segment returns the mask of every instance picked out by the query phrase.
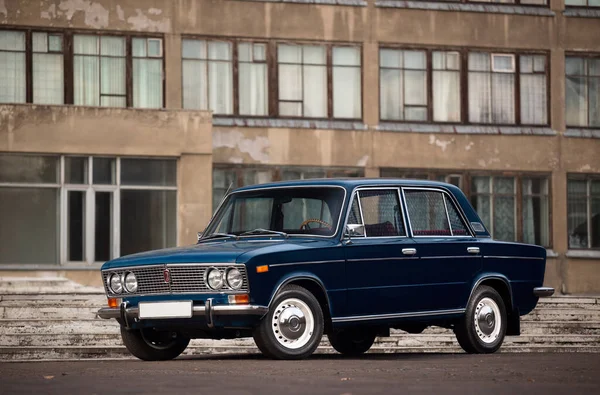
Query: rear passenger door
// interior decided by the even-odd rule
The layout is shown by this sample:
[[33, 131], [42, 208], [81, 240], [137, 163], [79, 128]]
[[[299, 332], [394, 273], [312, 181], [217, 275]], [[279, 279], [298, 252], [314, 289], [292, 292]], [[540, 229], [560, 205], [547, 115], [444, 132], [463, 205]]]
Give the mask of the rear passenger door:
[[410, 233], [416, 246], [419, 257], [419, 272], [421, 276], [421, 284], [428, 289], [427, 296], [423, 301], [421, 308], [425, 310], [452, 310], [464, 308], [469, 296], [471, 283], [482, 267], [481, 242], [472, 235], [461, 212], [457, 203], [448, 192], [442, 189], [430, 188], [416, 188], [404, 187], [403, 191], [410, 225]]
[[345, 321], [379, 320], [393, 317], [387, 316], [418, 309], [423, 289], [412, 287], [415, 279], [412, 275], [418, 268], [418, 256], [412, 252], [416, 250], [414, 241], [407, 236], [406, 223], [399, 188], [364, 188], [355, 192], [347, 220], [347, 224], [364, 225], [364, 235], [345, 238], [344, 247], [346, 259], [347, 299], [347, 316]]

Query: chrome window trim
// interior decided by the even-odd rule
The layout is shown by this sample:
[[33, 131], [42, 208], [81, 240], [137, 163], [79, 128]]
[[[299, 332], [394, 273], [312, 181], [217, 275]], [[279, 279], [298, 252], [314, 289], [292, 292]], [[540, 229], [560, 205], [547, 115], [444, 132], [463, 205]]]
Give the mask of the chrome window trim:
[[354, 198], [357, 197], [361, 218], [361, 222], [363, 226], [365, 226], [363, 213], [361, 201], [360, 196], [360, 191], [365, 190], [396, 190], [404, 227], [404, 236], [368, 236], [365, 228], [365, 236], [359, 237], [352, 237], [360, 240], [361, 238], [368, 239], [366, 238], [375, 239], [386, 239], [409, 238], [406, 217], [404, 214], [403, 200], [401, 195], [399, 186], [383, 186], [379, 187], [367, 186], [358, 186], [353, 189], [349, 203], [344, 224], [344, 230], [348, 224], [348, 220], [352, 203]]
[[[413, 235], [412, 224], [410, 218], [410, 214], [408, 210], [408, 206], [406, 204], [406, 208], [408, 219], [410, 224], [411, 232], [411, 237], [416, 238], [467, 238], [471, 239], [475, 238], [475, 234], [471, 228], [469, 223], [466, 219], [466, 217], [463, 212], [462, 207], [453, 199], [452, 194], [448, 191], [444, 189], [437, 187], [412, 187], [409, 186], [405, 187], [401, 187], [403, 197], [406, 203], [405, 190], [419, 190], [439, 192], [445, 195], [450, 196], [450, 200], [457, 210], [466, 228], [471, 235], [470, 236], [444, 235], [435, 235], [431, 236], [427, 235]], [[449, 226], [451, 230], [450, 222], [448, 217]], [[446, 211], [447, 214], [447, 208]]]
[[457, 255], [455, 256], [425, 256], [420, 258], [423, 259], [444, 259], [471, 258], [480, 258], [480, 256], [478, 255]]
[[356, 316], [336, 317], [332, 318], [332, 323], [345, 322], [349, 322], [371, 320], [393, 319], [396, 318], [423, 317], [441, 315], [458, 314], [462, 314], [467, 310], [463, 308], [461, 309], [441, 310], [429, 311], [425, 311], [405, 313], [394, 313], [388, 314], [370, 315]]
[[[331, 236], [303, 234], [289, 234], [290, 237], [307, 237], [330, 238], [336, 238], [338, 235], [341, 219], [343, 213], [346, 205], [346, 200], [347, 192], [346, 188], [340, 185], [324, 184], [323, 185], [317, 184], [310, 185], [280, 186], [257, 188], [252, 188], [241, 190], [235, 190], [229, 193], [224, 197], [205, 228], [208, 229], [212, 224], [214, 219], [217, 215], [223, 205], [228, 199], [232, 195], [240, 193], [277, 189], [315, 188], [339, 188], [343, 190], [344, 194], [336, 227], [336, 229]], [[263, 237], [266, 235], [248, 235], [244, 236], [239, 236], [240, 238], [253, 237]], [[203, 237], [198, 242], [202, 241], [204, 238], [204, 234]]]
[[321, 261], [314, 261], [294, 262], [273, 264], [271, 264], [267, 265], [270, 267], [280, 267], [284, 266], [301, 265], [316, 264], [337, 263], [343, 263], [346, 261], [344, 260], [325, 260]]
[[347, 262], [357, 262], [370, 261], [368, 262], [375, 261], [396, 260], [416, 260], [421, 259], [417, 256], [401, 256], [397, 257], [388, 257], [370, 258], [366, 258], [348, 259]]
[[502, 259], [516, 259], [535, 260], [545, 260], [545, 258], [539, 257], [534, 257], [514, 256], [493, 256], [489, 255], [487, 256], [483, 256], [483, 258]]

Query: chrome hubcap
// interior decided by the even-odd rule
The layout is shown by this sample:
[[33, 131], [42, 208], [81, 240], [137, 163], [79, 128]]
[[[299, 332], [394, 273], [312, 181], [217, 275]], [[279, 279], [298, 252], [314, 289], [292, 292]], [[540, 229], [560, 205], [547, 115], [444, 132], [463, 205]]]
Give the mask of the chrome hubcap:
[[272, 322], [272, 327], [273, 333], [277, 341], [286, 348], [293, 349], [297, 349], [307, 344], [311, 338], [314, 331], [314, 317], [309, 307], [301, 300], [294, 298], [289, 298], [278, 304], [273, 315]]
[[478, 304], [475, 310], [474, 317], [475, 329], [478, 336], [484, 343], [493, 343], [499, 337], [501, 325], [501, 317], [499, 308], [495, 301], [489, 298], [483, 298]]

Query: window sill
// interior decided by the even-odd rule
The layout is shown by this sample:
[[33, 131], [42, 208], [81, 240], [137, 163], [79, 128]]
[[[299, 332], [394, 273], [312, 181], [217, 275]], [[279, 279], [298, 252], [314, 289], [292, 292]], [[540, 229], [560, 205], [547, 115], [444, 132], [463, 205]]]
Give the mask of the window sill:
[[593, 250], [589, 249], [591, 250], [568, 250], [565, 255], [568, 259], [569, 258], [600, 259], [600, 250]]
[[351, 6], [358, 7], [365, 7], [368, 5], [367, 1], [361, 0], [235, 0], [238, 1], [267, 2], [272, 3], [297, 3], [306, 4], [329, 5]]
[[600, 9], [582, 8], [568, 7], [563, 11], [563, 15], [569, 17], [595, 18], [600, 18]]
[[252, 127], [275, 128], [289, 128], [312, 129], [350, 130], [363, 131], [367, 130], [367, 126], [363, 123], [359, 121], [309, 120], [261, 118], [235, 118], [214, 116], [213, 121], [213, 126], [231, 126]]
[[566, 137], [587, 138], [600, 138], [600, 129], [567, 129], [564, 134]]
[[559, 256], [559, 254], [551, 249], [546, 249], [547, 257], [548, 258], [558, 258]]
[[512, 14], [538, 16], [555, 16], [555, 13], [546, 7], [527, 6], [519, 5], [485, 4], [452, 3], [419, 1], [379, 0], [375, 2], [375, 7], [391, 8], [414, 9], [428, 10], [447, 11], [473, 12], [486, 13]]
[[431, 133], [466, 134], [480, 134], [503, 135], [529, 135], [552, 136], [558, 135], [555, 131], [548, 127], [505, 126], [482, 126], [460, 125], [424, 124], [398, 123], [382, 123], [377, 126], [376, 130], [382, 131], [405, 132]]

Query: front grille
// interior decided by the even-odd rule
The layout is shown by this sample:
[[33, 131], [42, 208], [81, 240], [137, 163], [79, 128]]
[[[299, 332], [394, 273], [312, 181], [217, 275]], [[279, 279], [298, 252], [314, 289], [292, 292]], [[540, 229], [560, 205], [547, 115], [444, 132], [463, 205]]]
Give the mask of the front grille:
[[[158, 265], [139, 267], [125, 268], [103, 271], [102, 274], [105, 290], [108, 296], [120, 297], [128, 295], [136, 296], [145, 295], [172, 294], [197, 293], [234, 292], [248, 292], [248, 282], [246, 270], [244, 265], [202, 264], [182, 264], [170, 265], [163, 264]], [[242, 274], [243, 278], [243, 282], [242, 286], [239, 290], [233, 291], [226, 286], [218, 290], [213, 290], [209, 288], [205, 281], [205, 274], [207, 270], [213, 267], [225, 272], [231, 268], [237, 268]], [[124, 291], [120, 294], [113, 294], [106, 283], [108, 278], [112, 273], [122, 274], [128, 272], [133, 272], [138, 280], [138, 290], [134, 293], [128, 293]], [[165, 269], [169, 270], [170, 282], [165, 282]]]

